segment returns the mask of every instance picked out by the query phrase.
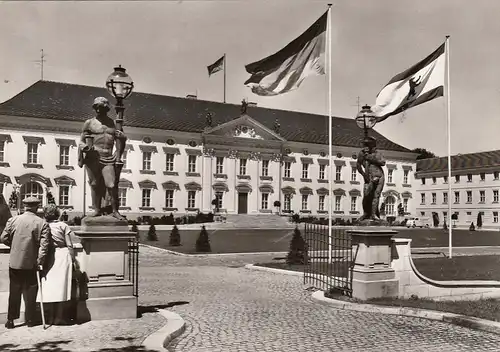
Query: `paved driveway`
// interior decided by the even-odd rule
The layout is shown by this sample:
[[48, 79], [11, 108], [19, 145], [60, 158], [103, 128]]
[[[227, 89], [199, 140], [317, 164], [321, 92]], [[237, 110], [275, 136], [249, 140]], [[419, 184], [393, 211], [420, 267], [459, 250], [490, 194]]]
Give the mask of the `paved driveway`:
[[445, 351], [499, 351], [500, 336], [438, 322], [412, 318], [342, 311], [321, 305], [310, 298], [311, 292], [306, 291], [300, 277], [246, 270], [241, 266], [245, 263], [269, 260], [270, 255], [252, 256], [230, 256], [197, 258], [176, 256], [163, 253], [155, 249], [141, 247], [141, 300], [144, 305], [157, 305], [185, 301], [190, 303], [169, 308], [180, 314], [187, 322], [187, 331], [171, 344], [172, 351], [193, 352], [208, 352], [227, 351], [236, 352], [345, 351]]

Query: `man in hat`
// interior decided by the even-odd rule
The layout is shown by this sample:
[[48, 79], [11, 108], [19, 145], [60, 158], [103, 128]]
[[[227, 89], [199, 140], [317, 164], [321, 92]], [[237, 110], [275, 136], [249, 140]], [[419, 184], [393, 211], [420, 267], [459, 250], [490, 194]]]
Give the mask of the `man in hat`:
[[49, 247], [50, 237], [50, 229], [48, 223], [43, 219], [36, 215], [40, 201], [37, 197], [29, 197], [23, 200], [26, 210], [23, 214], [15, 216], [9, 219], [0, 237], [0, 242], [10, 247], [9, 274], [10, 283], [7, 321], [5, 327], [9, 329], [14, 328], [14, 320], [20, 317], [21, 294], [24, 296], [25, 308], [25, 318], [27, 326], [33, 326], [36, 318], [36, 298], [38, 289], [37, 284], [37, 272], [42, 270]]
[[386, 165], [382, 155], [376, 147], [376, 138], [369, 136], [363, 140], [363, 149], [359, 152], [357, 160], [357, 169], [364, 179], [363, 209], [364, 213], [358, 220], [361, 221], [367, 219], [379, 221], [379, 203], [385, 180], [384, 173], [382, 167]]

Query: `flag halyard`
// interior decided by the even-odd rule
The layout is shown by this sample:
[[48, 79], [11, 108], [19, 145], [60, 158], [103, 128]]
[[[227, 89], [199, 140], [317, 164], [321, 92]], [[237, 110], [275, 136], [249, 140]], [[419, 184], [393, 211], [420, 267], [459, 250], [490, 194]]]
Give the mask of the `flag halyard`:
[[225, 55], [212, 64], [208, 66], [207, 66], [209, 77], [213, 74], [222, 70], [223, 70], [224, 66]]

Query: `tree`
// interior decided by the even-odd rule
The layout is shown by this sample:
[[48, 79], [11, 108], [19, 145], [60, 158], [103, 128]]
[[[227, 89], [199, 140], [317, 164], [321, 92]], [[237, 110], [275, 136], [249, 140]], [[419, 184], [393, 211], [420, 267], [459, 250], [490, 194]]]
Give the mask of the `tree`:
[[398, 206], [398, 215], [400, 216], [404, 216], [405, 214], [404, 207], [402, 203], [401, 202]]
[[471, 224], [469, 228], [469, 231], [475, 231], [475, 227], [473, 222], [471, 222]]
[[479, 212], [477, 218], [477, 228], [481, 228], [482, 226], [482, 214], [483, 213]]
[[154, 224], [151, 224], [148, 231], [147, 238], [148, 241], [158, 241], [158, 238], [156, 233], [156, 229]]
[[169, 245], [172, 246], [180, 246], [181, 244], [181, 240], [179, 231], [177, 226], [175, 224], [170, 234]]
[[208, 233], [206, 230], [205, 226], [202, 226], [199, 236], [196, 242], [196, 252], [211, 252], [211, 247], [208, 235]]
[[54, 197], [49, 189], [47, 187], [46, 191], [47, 203], [50, 204], [56, 204]]
[[287, 255], [286, 261], [288, 265], [296, 264], [300, 264], [304, 265], [308, 263], [308, 245], [304, 240], [297, 226], [294, 231], [292, 239], [291, 239], [289, 251]]
[[9, 207], [12, 209], [17, 209], [18, 205], [18, 196], [16, 192], [14, 191], [13, 191], [9, 199]]
[[432, 215], [433, 221], [433, 225], [434, 227], [438, 227], [439, 225], [439, 217], [437, 213], [435, 212], [433, 212]]
[[429, 151], [424, 148], [416, 148], [412, 150], [410, 150], [414, 153], [419, 154], [416, 159], [418, 160], [431, 158], [435, 158], [436, 156], [435, 154], [430, 151]]

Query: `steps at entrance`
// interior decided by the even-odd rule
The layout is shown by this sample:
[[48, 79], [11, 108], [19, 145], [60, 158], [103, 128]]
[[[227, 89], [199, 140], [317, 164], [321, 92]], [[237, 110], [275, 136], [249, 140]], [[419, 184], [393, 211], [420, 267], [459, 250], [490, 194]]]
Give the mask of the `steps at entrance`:
[[226, 219], [226, 223], [221, 223], [224, 227], [239, 228], [289, 228], [294, 227], [294, 224], [290, 222], [288, 217], [271, 214], [258, 214], [254, 215], [246, 214], [228, 214]]

